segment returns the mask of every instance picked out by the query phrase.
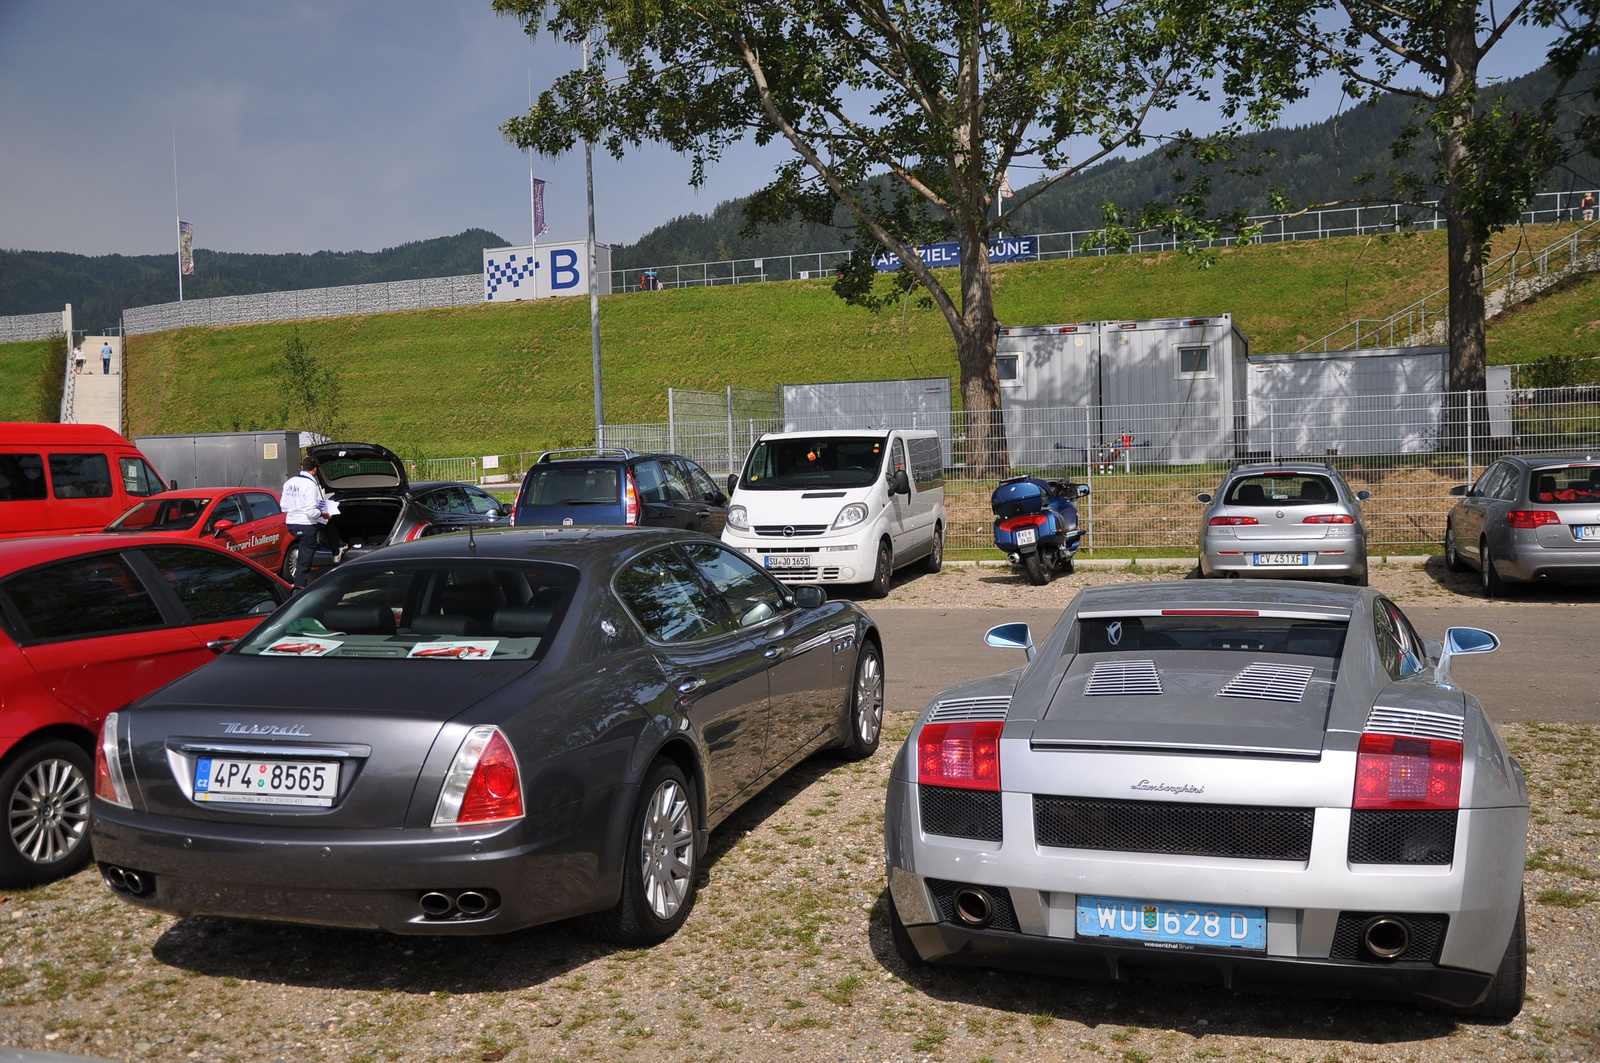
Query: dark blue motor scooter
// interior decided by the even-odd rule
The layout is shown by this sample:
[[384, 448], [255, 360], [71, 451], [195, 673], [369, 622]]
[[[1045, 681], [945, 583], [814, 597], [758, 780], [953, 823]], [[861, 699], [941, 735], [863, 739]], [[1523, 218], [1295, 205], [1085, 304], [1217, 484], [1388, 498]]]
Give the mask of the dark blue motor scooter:
[[1070, 575], [1080, 540], [1079, 516], [1075, 501], [1090, 494], [1089, 486], [1061, 480], [1042, 480], [1023, 475], [1003, 480], [991, 495], [991, 508], [996, 517], [994, 524], [994, 544], [1008, 555], [1013, 564], [1021, 564], [1033, 585], [1049, 584], [1056, 574]]

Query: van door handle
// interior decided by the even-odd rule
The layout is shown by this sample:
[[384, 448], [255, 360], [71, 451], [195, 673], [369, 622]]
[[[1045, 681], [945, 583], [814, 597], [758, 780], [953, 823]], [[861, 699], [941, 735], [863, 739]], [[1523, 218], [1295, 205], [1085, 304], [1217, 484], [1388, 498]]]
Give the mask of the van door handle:
[[678, 682], [676, 688], [679, 693], [684, 694], [691, 693], [703, 687], [706, 681], [702, 678], [696, 677], [686, 677]]

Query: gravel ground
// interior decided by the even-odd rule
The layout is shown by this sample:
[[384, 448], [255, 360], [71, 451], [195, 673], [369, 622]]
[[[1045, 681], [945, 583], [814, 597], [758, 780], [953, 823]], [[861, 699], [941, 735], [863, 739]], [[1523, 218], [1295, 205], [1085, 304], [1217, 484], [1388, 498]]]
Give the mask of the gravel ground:
[[[913, 717], [894, 713], [880, 754], [858, 765], [815, 757], [715, 832], [700, 901], [680, 935], [651, 951], [616, 951], [561, 925], [487, 939], [419, 939], [212, 919], [173, 920], [116, 901], [92, 872], [32, 891], [0, 892], [0, 1045], [73, 1052], [124, 1060], [658, 1060], [980, 1061], [1261, 1059], [1290, 1061], [1600, 1059], [1600, 727], [1517, 724], [1503, 729], [1528, 770], [1534, 810], [1528, 867], [1529, 999], [1522, 1016], [1506, 1026], [1458, 1023], [1449, 1017], [1383, 1002], [1238, 995], [1209, 987], [1075, 982], [1001, 973], [906, 969], [893, 952], [885, 920], [880, 808], [889, 762]], [[904, 580], [881, 607], [1016, 605], [1019, 581], [1002, 569], [951, 569], [939, 577]], [[1399, 599], [1452, 594], [1455, 579], [1436, 567], [1375, 569], [1373, 582]], [[1181, 574], [1088, 570], [1047, 588], [1026, 588], [1042, 604], [1065, 603], [1081, 585]]]
[[[1000, 565], [947, 565], [938, 576], [926, 576], [907, 568], [898, 575], [886, 600], [870, 601], [849, 589], [830, 589], [830, 595], [856, 599], [871, 611], [886, 608], [1064, 608], [1083, 587], [1139, 581], [1190, 578], [1196, 571], [1192, 562], [1148, 561], [1134, 566], [1119, 561], [1115, 567], [1082, 567], [1044, 587], [1032, 587], [1018, 569]], [[1516, 590], [1508, 599], [1484, 599], [1479, 591], [1477, 572], [1450, 573], [1439, 557], [1387, 563], [1374, 563], [1369, 572], [1370, 583], [1402, 605], [1417, 603], [1436, 604], [1468, 598], [1489, 607], [1530, 603], [1591, 603], [1600, 601], [1600, 587], [1546, 585]]]

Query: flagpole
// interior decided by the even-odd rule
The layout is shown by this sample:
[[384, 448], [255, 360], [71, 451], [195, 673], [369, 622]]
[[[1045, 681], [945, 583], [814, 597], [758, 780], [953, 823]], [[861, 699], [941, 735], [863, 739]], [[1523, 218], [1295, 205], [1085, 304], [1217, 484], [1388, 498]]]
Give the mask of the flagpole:
[[178, 184], [178, 168], [175, 129], [175, 122], [172, 129], [175, 217], [176, 234], [178, 239], [177, 264], [178, 300], [183, 302], [183, 265], [181, 219], [181, 209], [179, 205]]
[[[589, 281], [595, 430], [597, 446], [602, 445], [603, 411], [601, 357], [601, 344], [599, 324], [596, 231], [595, 220], [592, 144], [586, 137], [585, 145], [588, 221], [588, 277]], [[587, 33], [584, 40], [583, 69], [587, 73], [589, 62], [590, 39]]]
[[[534, 170], [533, 150], [528, 148], [530, 203], [530, 219], [531, 245], [534, 249], [533, 260], [537, 263], [536, 250], [538, 233], [537, 214], [535, 199]], [[531, 66], [528, 70], [528, 106], [530, 113], [532, 104], [531, 79]], [[535, 291], [537, 291], [537, 278], [535, 278]]]

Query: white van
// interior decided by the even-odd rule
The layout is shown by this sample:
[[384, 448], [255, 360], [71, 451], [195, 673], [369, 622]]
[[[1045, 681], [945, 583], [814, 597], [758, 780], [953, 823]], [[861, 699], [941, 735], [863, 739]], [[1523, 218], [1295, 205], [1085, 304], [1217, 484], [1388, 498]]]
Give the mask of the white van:
[[865, 583], [872, 598], [886, 596], [893, 570], [919, 560], [927, 573], [940, 571], [947, 521], [944, 502], [942, 447], [934, 430], [835, 430], [763, 435], [749, 453], [741, 475], [729, 478], [730, 503], [722, 540], [745, 553], [785, 584]]

